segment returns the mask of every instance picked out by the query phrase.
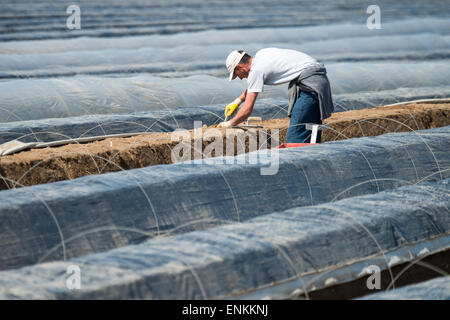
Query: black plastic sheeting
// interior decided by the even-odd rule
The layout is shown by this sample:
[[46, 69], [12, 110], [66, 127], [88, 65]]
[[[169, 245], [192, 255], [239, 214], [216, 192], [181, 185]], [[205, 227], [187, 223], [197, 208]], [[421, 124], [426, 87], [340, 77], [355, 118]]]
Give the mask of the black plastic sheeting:
[[[178, 128], [189, 129], [194, 128], [194, 121], [200, 121], [204, 124], [210, 125], [224, 121], [224, 104], [211, 106], [183, 108], [134, 113], [119, 115], [89, 115], [77, 117], [44, 119], [6, 123], [0, 124], [0, 144], [17, 139], [23, 142], [32, 142], [39, 141], [44, 142], [83, 137], [136, 132], [171, 132]], [[281, 102], [270, 98], [256, 103], [252, 116], [259, 116], [266, 119], [287, 117], [287, 101]]]
[[[46, 261], [66, 259], [140, 242], [153, 237], [204, 229], [226, 223], [244, 221], [254, 217], [300, 206], [314, 205], [348, 197], [374, 193], [404, 185], [430, 180], [439, 180], [449, 177], [450, 126], [407, 133], [393, 133], [380, 136], [346, 140], [268, 153], [261, 151], [234, 157], [220, 157], [84, 177], [72, 180], [2, 191], [0, 193], [0, 269], [10, 269]], [[249, 155], [259, 156], [257, 163]]]
[[[0, 144], [18, 139], [23, 142], [47, 142], [74, 138], [138, 132], [171, 132], [178, 128], [189, 129], [194, 128], [194, 121], [200, 121], [204, 124], [210, 125], [224, 121], [224, 105], [210, 105], [193, 107], [179, 108], [122, 114], [88, 115], [75, 117], [57, 118], [0, 123]], [[436, 88], [402, 88], [377, 92], [363, 92], [355, 94], [342, 94], [334, 96], [335, 112], [375, 107], [383, 105], [422, 99], [443, 98], [450, 97], [450, 88], [446, 87]], [[284, 99], [258, 99], [253, 110], [252, 116], [261, 116], [264, 120], [286, 117], [288, 101]]]
[[[297, 16], [295, 20], [304, 26], [275, 28], [273, 22], [273, 17], [256, 13], [269, 27], [249, 28], [237, 20], [237, 26], [241, 29], [217, 29], [210, 25], [211, 30], [200, 32], [185, 32], [174, 34], [116, 37], [103, 36], [98, 38], [84, 37], [69, 39], [51, 40], [2, 42], [0, 46], [0, 54], [19, 54], [25, 57], [29, 54], [46, 54], [65, 52], [96, 52], [118, 50], [135, 50], [135, 53], [142, 48], [168, 49], [183, 46], [183, 50], [177, 50], [178, 54], [172, 62], [181, 62], [192, 63], [192, 58], [214, 54], [216, 47], [250, 45], [259, 44], [263, 47], [269, 47], [273, 44], [302, 45], [303, 52], [320, 53], [319, 49], [329, 54], [347, 53], [347, 57], [357, 58], [351, 54], [358, 53], [358, 59], [368, 53], [385, 55], [379, 59], [390, 59], [390, 53], [409, 51], [436, 51], [436, 43], [399, 40], [400, 35], [410, 40], [412, 36], [423, 37], [428, 40], [450, 34], [450, 20], [444, 16], [449, 13], [447, 0], [440, 0], [446, 10], [443, 10], [433, 2], [428, 4], [428, 17], [423, 16], [424, 3], [405, 2], [402, 6], [408, 6], [408, 10], [395, 10], [391, 8], [395, 16], [392, 22], [386, 22], [385, 18], [387, 13], [383, 13], [383, 28], [375, 31], [367, 28], [365, 24], [366, 18], [356, 11], [362, 6], [355, 4], [355, 10], [341, 7], [341, 13], [358, 15], [359, 23], [352, 19], [344, 18], [344, 23], [329, 24], [321, 14], [319, 24], [311, 25], [297, 17], [300, 12], [306, 17], [314, 19], [309, 12], [293, 11], [283, 3], [270, 3], [271, 7], [281, 5], [283, 9]], [[210, 50], [198, 50], [193, 57], [184, 55], [186, 48], [190, 49], [190, 46], [206, 47]], [[420, 17], [405, 19], [397, 14], [413, 13], [412, 6], [416, 6], [416, 12]], [[161, 55], [151, 56], [152, 60], [168, 61], [167, 53], [163, 51]], [[180, 2], [177, 2], [175, 12], [178, 16], [167, 21], [170, 25], [170, 20], [179, 19]], [[320, 4], [320, 10], [311, 10], [319, 15], [327, 10]], [[432, 17], [430, 9], [440, 13], [440, 17]], [[65, 37], [70, 37], [77, 30], [73, 30], [69, 33], [62, 31]], [[236, 24], [235, 9], [231, 8], [234, 12], [229, 16]], [[217, 18], [217, 10], [205, 10]], [[119, 16], [128, 20], [129, 16], [124, 16], [121, 8]], [[330, 8], [336, 9], [335, 5], [325, 2]], [[230, 9], [230, 4], [222, 4], [223, 8]], [[4, 25], [10, 26], [11, 21], [4, 20]], [[152, 8], [152, 21], [156, 17]], [[245, 12], [245, 19], [248, 19], [249, 12]], [[11, 69], [18, 69], [20, 62]], [[47, 11], [44, 23], [49, 19]], [[221, 55], [222, 67], [225, 57]], [[14, 3], [12, 8], [17, 9], [18, 5]], [[198, 6], [192, 9], [197, 14]], [[19, 23], [23, 24], [25, 20], [20, 18]], [[383, 42], [389, 36], [392, 40]], [[293, 5], [298, 9], [298, 1]], [[411, 59], [406, 54], [403, 59]], [[110, 16], [105, 17], [110, 23]], [[245, 7], [242, 0], [238, 2]], [[263, 7], [268, 3], [261, 2]], [[168, 11], [165, 5], [164, 12]], [[284, 13], [282, 19], [286, 20]], [[360, 44], [365, 40], [365, 45]]]
[[[51, 299], [203, 299], [222, 298], [255, 289], [294, 279], [302, 279], [302, 275], [327, 268], [332, 270], [354, 261], [365, 259], [437, 237], [449, 237], [450, 227], [450, 179], [440, 181], [407, 186], [371, 195], [356, 197], [309, 207], [296, 208], [255, 218], [247, 222], [218, 227], [204, 231], [198, 231], [170, 237], [150, 240], [139, 245], [129, 246], [64, 262], [55, 262], [9, 271], [0, 272], [0, 298]], [[80, 267], [80, 290], [68, 290], [66, 271], [70, 265]]]
[[450, 300], [450, 276], [444, 276], [424, 282], [403, 287], [397, 289], [392, 291], [384, 291], [365, 296], [359, 299], [366, 300]]
[[[237, 48], [241, 48], [243, 44], [217, 44], [205, 46], [190, 42], [179, 43], [177, 47], [164, 48], [160, 44], [138, 48], [111, 48], [106, 50], [66, 51], [55, 53], [45, 53], [1, 54], [6, 49], [0, 43], [0, 80], [19, 80], [12, 87], [22, 87], [2, 95], [2, 91], [9, 87], [0, 85], [0, 100], [21, 93], [26, 97], [36, 97], [37, 101], [49, 105], [50, 99], [45, 100], [35, 94], [39, 88], [60, 94], [59, 99], [64, 101], [72, 112], [78, 109], [71, 103], [75, 97], [78, 103], [84, 106], [85, 99], [91, 96], [73, 90], [72, 84], [78, 87], [88, 86], [87, 92], [95, 92], [97, 96], [103, 96], [104, 92], [97, 84], [107, 88], [112, 85], [125, 96], [121, 89], [125, 89], [132, 96], [139, 96], [141, 92], [134, 90], [124, 81], [110, 81], [104, 77], [142, 74], [161, 75], [160, 82], [167, 83], [165, 79], [197, 74], [214, 76], [225, 80], [227, 72], [224, 63], [227, 54]], [[273, 39], [283, 33], [299, 34], [310, 31], [304, 28], [295, 29], [253, 29], [257, 38], [266, 35], [265, 41], [261, 43], [249, 36], [245, 44], [245, 51], [252, 55], [262, 48], [275, 46], [305, 52], [326, 64], [328, 68], [333, 93], [338, 93], [376, 90], [375, 84], [382, 90], [403, 87], [420, 87], [424, 85], [448, 85], [446, 74], [449, 68], [443, 61], [450, 58], [450, 47], [448, 35], [425, 33], [424, 29], [420, 34], [406, 35], [373, 36], [323, 40], [317, 39], [307, 43], [300, 43], [293, 37], [288, 41], [280, 42]], [[31, 81], [18, 79], [63, 78], [67, 83], [63, 87], [59, 81]], [[201, 85], [215, 79], [201, 77]], [[184, 80], [180, 83], [181, 93], [186, 89]], [[222, 31], [207, 36], [226, 36]], [[421, 77], [414, 77], [414, 64]], [[346, 25], [339, 25], [334, 27], [342, 32]], [[104, 97], [109, 101], [121, 101], [114, 97]], [[430, 20], [417, 20], [422, 25]], [[58, 100], [53, 100], [53, 106], [58, 106]], [[97, 79], [83, 78], [96, 75]], [[363, 80], [356, 83], [355, 76]], [[396, 27], [387, 24], [385, 28]], [[442, 28], [450, 28], [449, 23]], [[401, 64], [393, 61], [402, 60]], [[79, 41], [81, 47], [84, 41]], [[27, 107], [27, 102], [21, 107]], [[347, 82], [353, 78], [352, 83]], [[38, 106], [33, 107], [38, 110]]]
[[[178, 33], [185, 34], [187, 39], [191, 37], [192, 31], [207, 30], [238, 30], [242, 34], [248, 29], [265, 27], [271, 30], [288, 26], [308, 26], [322, 24], [327, 32], [320, 38], [321, 33], [305, 32], [295, 38], [300, 43], [315, 37], [322, 39], [327, 36], [333, 39], [338, 38], [342, 34], [333, 29], [335, 23], [340, 22], [348, 23], [353, 21], [361, 30], [357, 35], [376, 36], [404, 32], [429, 32], [438, 29], [433, 21], [420, 22], [414, 21], [419, 17], [437, 16], [445, 18], [449, 16], [449, 6], [447, 0], [437, 0], [429, 2], [393, 1], [380, 0], [376, 3], [382, 8], [390, 8], [382, 13], [383, 28], [375, 32], [366, 28], [366, 15], [362, 12], [367, 6], [367, 2], [362, 0], [347, 1], [343, 6], [338, 6], [328, 0], [310, 1], [286, 0], [275, 3], [271, 1], [234, 0], [229, 2], [196, 0], [184, 1], [152, 0], [154, 1], [128, 0], [126, 6], [119, 0], [106, 0], [99, 4], [90, 0], [79, 0], [73, 3], [79, 5], [81, 10], [81, 28], [68, 31], [64, 26], [69, 15], [65, 11], [71, 3], [58, 1], [44, 0], [37, 1], [19, 0], [14, 2], [1, 1], [2, 19], [0, 26], [0, 40], [18, 42], [23, 40], [62, 39], [79, 37], [92, 38], [95, 42], [99, 37], [104, 38], [144, 35], [169, 35]], [[204, 35], [206, 44], [221, 42], [224, 37], [212, 38]], [[237, 35], [235, 43], [245, 43], [253, 39]], [[344, 35], [355, 37], [355, 28], [346, 27]], [[388, 29], [384, 24], [390, 21], [397, 24]], [[279, 41], [284, 40], [284, 34], [280, 32]], [[410, 23], [403, 27], [402, 20], [406, 20]], [[86, 46], [81, 46], [80, 50], [87, 50]], [[242, 8], [252, 8], [252, 10], [242, 10]], [[192, 42], [197, 42], [195, 36]], [[430, 23], [433, 28], [428, 27]]]

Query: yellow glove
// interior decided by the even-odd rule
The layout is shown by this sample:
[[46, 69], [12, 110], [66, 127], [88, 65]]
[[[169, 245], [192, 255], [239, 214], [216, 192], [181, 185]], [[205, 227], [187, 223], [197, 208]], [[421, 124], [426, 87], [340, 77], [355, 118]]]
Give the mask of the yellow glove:
[[243, 101], [239, 98], [238, 98], [233, 101], [233, 102], [226, 106], [224, 114], [225, 114], [226, 119], [233, 115], [236, 111], [236, 110], [242, 102]]

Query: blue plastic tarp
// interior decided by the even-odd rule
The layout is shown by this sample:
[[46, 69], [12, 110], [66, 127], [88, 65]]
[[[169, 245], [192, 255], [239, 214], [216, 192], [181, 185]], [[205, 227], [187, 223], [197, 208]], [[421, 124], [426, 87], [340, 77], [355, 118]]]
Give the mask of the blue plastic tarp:
[[[302, 276], [323, 270], [328, 271], [331, 277], [333, 271], [355, 261], [368, 259], [378, 255], [382, 257], [389, 252], [432, 239], [445, 238], [446, 249], [450, 248], [450, 216], [448, 210], [450, 202], [450, 180], [412, 185], [370, 195], [349, 198], [331, 203], [296, 208], [255, 218], [245, 222], [151, 240], [138, 245], [128, 246], [63, 262], [46, 263], [14, 270], [0, 272], [0, 299], [22, 298], [29, 299], [219, 299], [297, 279], [301, 282], [301, 289], [310, 291], [315, 282], [302, 282]], [[78, 290], [71, 287], [71, 270], [78, 267]], [[411, 250], [409, 255], [410, 261], [421, 253]], [[391, 266], [397, 263], [384, 261]]]
[[0, 193], [0, 269], [15, 268], [44, 261], [65, 259], [140, 242], [153, 237], [204, 229], [221, 224], [248, 220], [254, 217], [299, 206], [304, 206], [333, 201], [348, 197], [374, 193], [404, 185], [430, 180], [439, 180], [449, 177], [450, 126], [441, 128], [404, 133], [395, 133], [374, 137], [361, 138], [270, 152], [260, 151], [233, 157], [219, 157], [83, 177], [72, 180], [2, 191]]
[[[209, 125], [215, 124], [224, 120], [224, 104], [217, 105], [186, 107], [162, 110], [156, 110], [145, 112], [134, 112], [126, 114], [98, 114], [73, 117], [40, 119], [41, 120], [16, 121], [0, 123], [0, 144], [17, 139], [24, 142], [46, 142], [74, 138], [138, 132], [170, 132], [178, 128], [189, 129], [194, 128], [194, 121], [200, 121], [204, 124]], [[382, 105], [404, 102], [420, 99], [445, 98], [450, 96], [450, 87], [427, 87], [425, 88], [401, 88], [393, 90], [385, 90], [378, 92], [367, 92], [348, 94], [340, 94], [333, 96], [336, 112], [376, 107]], [[287, 117], [287, 99], [267, 99], [258, 99], [252, 112], [252, 116], [260, 116], [264, 120]], [[9, 117], [12, 121], [15, 117]]]

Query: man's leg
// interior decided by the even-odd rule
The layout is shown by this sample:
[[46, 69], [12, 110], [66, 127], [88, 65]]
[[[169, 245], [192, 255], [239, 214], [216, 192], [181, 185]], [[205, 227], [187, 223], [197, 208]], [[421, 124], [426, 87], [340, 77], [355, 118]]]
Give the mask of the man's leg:
[[[303, 90], [294, 105], [293, 108], [290, 120], [290, 124], [286, 136], [286, 143], [310, 143], [311, 134], [311, 130], [306, 130], [304, 123], [311, 123], [322, 124], [320, 117], [319, 102], [315, 93], [303, 92]], [[317, 133], [317, 138], [316, 142], [320, 144], [321, 138], [321, 132], [320, 129]]]

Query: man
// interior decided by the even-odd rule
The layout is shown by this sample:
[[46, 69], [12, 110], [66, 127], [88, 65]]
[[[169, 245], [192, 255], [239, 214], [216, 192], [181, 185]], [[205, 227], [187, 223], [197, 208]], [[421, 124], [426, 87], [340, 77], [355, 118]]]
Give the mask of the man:
[[[331, 90], [324, 65], [319, 63], [315, 59], [304, 53], [287, 49], [267, 48], [259, 51], [253, 57], [241, 50], [231, 52], [227, 58], [226, 63], [227, 68], [230, 73], [229, 82], [237, 77], [241, 79], [247, 78], [248, 85], [246, 90], [234, 101], [226, 107], [225, 112], [227, 118], [235, 113], [238, 106], [245, 101], [243, 106], [231, 120], [222, 122], [217, 126], [226, 128], [237, 125], [248, 118], [252, 112], [258, 94], [263, 91], [264, 85], [276, 85], [289, 82], [289, 98], [288, 117], [290, 117], [290, 124], [287, 132], [286, 143], [310, 143], [311, 131], [305, 129], [305, 123], [312, 123], [321, 124], [323, 120], [329, 117], [334, 110], [331, 94]], [[316, 141], [320, 143], [321, 135], [319, 130]]]

